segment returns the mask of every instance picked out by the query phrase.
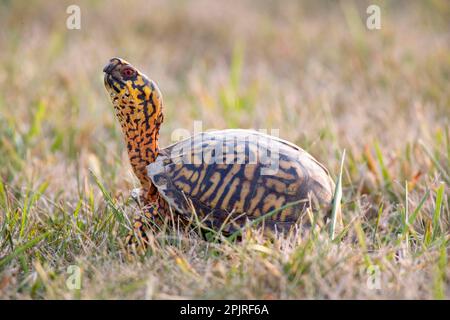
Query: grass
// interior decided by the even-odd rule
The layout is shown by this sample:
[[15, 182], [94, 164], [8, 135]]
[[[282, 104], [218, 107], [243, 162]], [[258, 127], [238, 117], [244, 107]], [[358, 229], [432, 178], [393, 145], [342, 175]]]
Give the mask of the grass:
[[[123, 2], [81, 2], [82, 30], [65, 29], [66, 3], [0, 1], [0, 53], [0, 237], [0, 299], [167, 299], [187, 298], [290, 299], [307, 298], [330, 299], [384, 299], [389, 298], [448, 299], [450, 294], [449, 242], [450, 238], [450, 94], [449, 5], [447, 1], [419, 2], [376, 1], [382, 10], [382, 30], [370, 31], [364, 27], [367, 3], [354, 1], [297, 3], [235, 1], [232, 5], [200, 0], [190, 2], [158, 1], [127, 4]], [[203, 129], [237, 127], [279, 129], [281, 137], [300, 145], [326, 165], [341, 184], [343, 228], [327, 227], [293, 232], [284, 236], [264, 237], [258, 229], [246, 229], [241, 240], [225, 239], [215, 233], [209, 242], [199, 235], [199, 230], [160, 226], [150, 235], [150, 247], [145, 257], [128, 258], [122, 243], [139, 208], [130, 197], [130, 190], [138, 185], [129, 165], [121, 133], [103, 85], [101, 69], [111, 56], [121, 56], [142, 69], [159, 84], [165, 99], [165, 119], [161, 134], [161, 145], [169, 145], [174, 129], [193, 129], [193, 120], [202, 120]], [[81, 271], [81, 289], [71, 290], [66, 284], [76, 266]], [[347, 152], [341, 170], [342, 150]]]

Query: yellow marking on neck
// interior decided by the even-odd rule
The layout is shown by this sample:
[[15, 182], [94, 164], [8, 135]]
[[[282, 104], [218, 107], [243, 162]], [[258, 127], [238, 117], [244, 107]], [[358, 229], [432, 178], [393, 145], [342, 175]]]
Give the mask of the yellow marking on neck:
[[138, 98], [136, 94], [137, 89], [136, 91], [132, 86], [132, 82], [130, 81], [126, 81], [125, 84], [128, 90], [128, 92], [131, 96], [134, 102], [134, 103], [138, 104], [139, 99]]

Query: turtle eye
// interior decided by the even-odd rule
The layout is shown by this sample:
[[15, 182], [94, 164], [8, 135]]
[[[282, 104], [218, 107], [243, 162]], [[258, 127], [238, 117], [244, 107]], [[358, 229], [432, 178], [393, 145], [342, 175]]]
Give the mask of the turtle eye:
[[125, 68], [121, 71], [121, 75], [124, 77], [128, 78], [132, 76], [134, 74], [134, 70], [128, 67], [126, 68]]

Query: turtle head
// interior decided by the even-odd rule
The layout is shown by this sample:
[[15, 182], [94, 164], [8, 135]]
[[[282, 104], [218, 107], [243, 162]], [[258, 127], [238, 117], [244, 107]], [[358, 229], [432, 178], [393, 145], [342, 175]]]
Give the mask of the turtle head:
[[123, 125], [121, 117], [132, 114], [137, 114], [139, 117], [139, 111], [149, 111], [149, 114], [157, 114], [161, 112], [162, 102], [161, 94], [158, 88], [154, 82], [148, 79], [146, 75], [142, 73], [136, 68], [128, 62], [120, 58], [112, 58], [103, 70], [104, 74], [104, 84], [109, 94], [119, 120]]
[[135, 172], [142, 184], [146, 184], [148, 180], [145, 167], [150, 163], [155, 161], [158, 151], [158, 143], [159, 127], [163, 120], [162, 107], [162, 96], [156, 84], [131, 64], [120, 58], [112, 58], [104, 68], [104, 83], [112, 101], [115, 111], [116, 116], [120, 122], [128, 150], [130, 161]]

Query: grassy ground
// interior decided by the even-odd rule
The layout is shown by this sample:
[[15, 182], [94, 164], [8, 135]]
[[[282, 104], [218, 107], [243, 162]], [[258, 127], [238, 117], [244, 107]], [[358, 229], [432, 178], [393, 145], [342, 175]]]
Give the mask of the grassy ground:
[[[0, 1], [0, 299], [180, 298], [244, 298], [282, 299], [303, 298], [450, 298], [449, 242], [450, 238], [450, 97], [449, 2], [442, 0], [424, 2], [399, 1], [379, 2], [383, 21], [381, 30], [367, 30], [365, 24], [367, 3], [347, 1], [276, 2], [170, 1], [135, 2], [103, 1], [81, 2], [82, 30], [66, 30], [66, 9], [73, 1]], [[293, 233], [283, 238], [264, 238], [256, 231], [248, 233], [241, 242], [207, 242], [193, 231], [169, 230], [155, 233], [147, 257], [125, 260], [122, 241], [137, 207], [129, 198], [129, 190], [138, 185], [130, 169], [121, 133], [102, 82], [102, 68], [111, 56], [121, 56], [140, 68], [159, 84], [165, 99], [165, 120], [161, 134], [162, 146], [171, 143], [171, 133], [178, 128], [193, 130], [193, 120], [202, 120], [203, 129], [230, 127], [280, 129], [280, 136], [305, 148], [328, 167], [336, 178], [344, 148], [347, 153], [343, 174], [343, 214], [346, 232], [342, 238], [332, 242], [326, 229], [299, 236]], [[72, 291], [70, 285], [73, 266], [81, 269], [81, 289]]]

